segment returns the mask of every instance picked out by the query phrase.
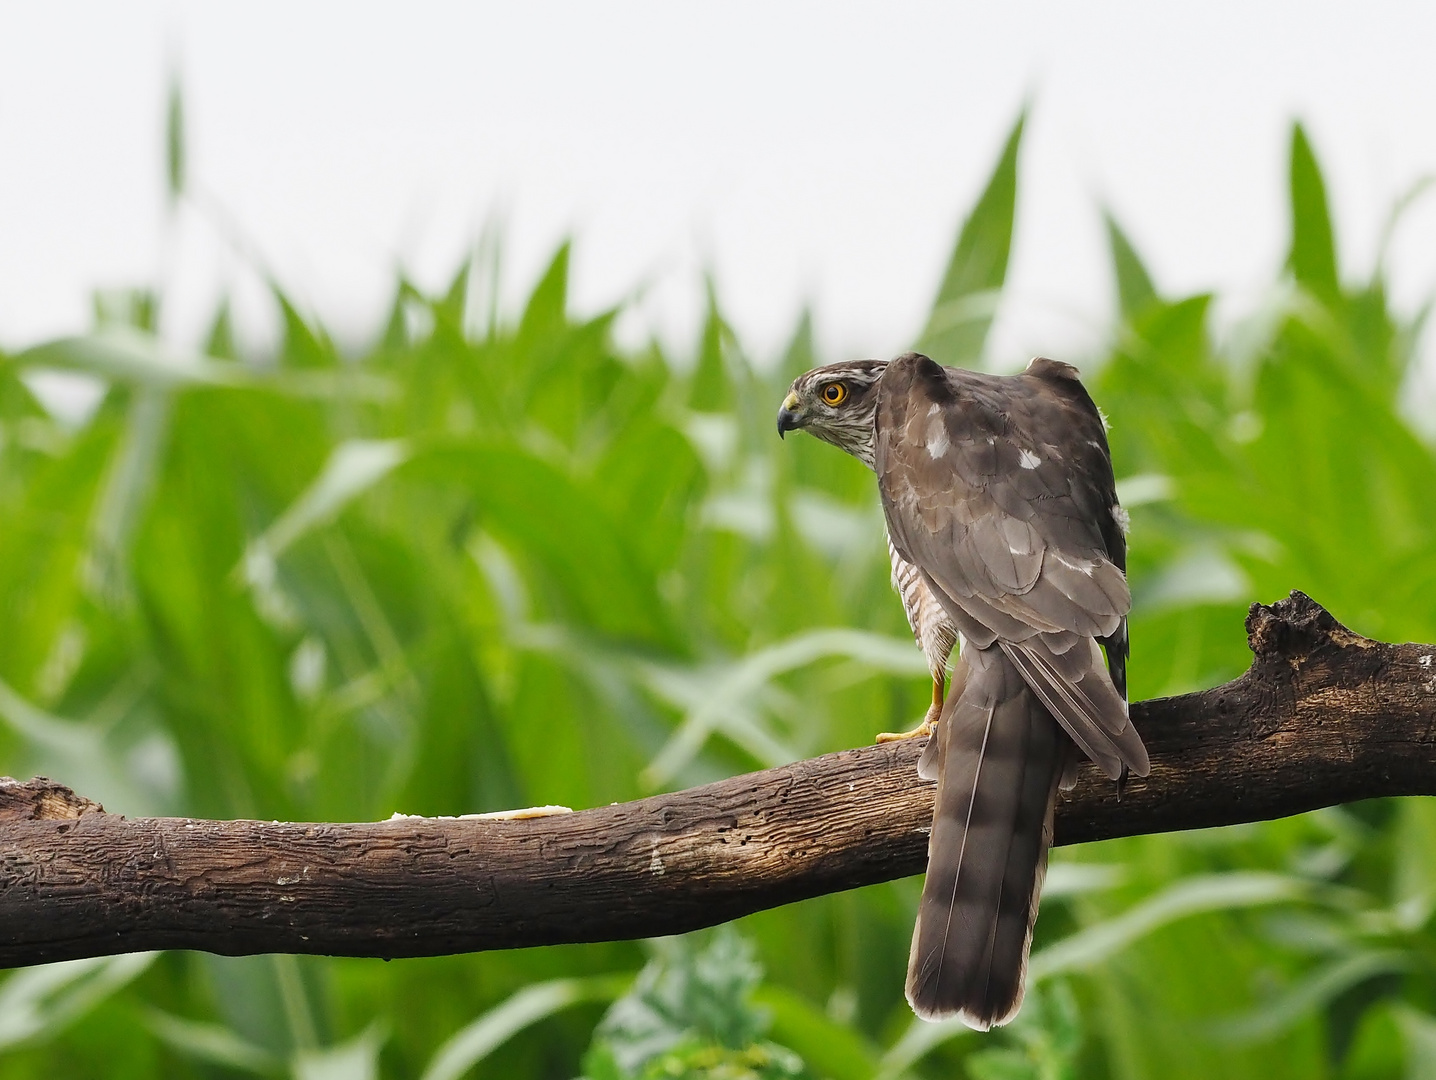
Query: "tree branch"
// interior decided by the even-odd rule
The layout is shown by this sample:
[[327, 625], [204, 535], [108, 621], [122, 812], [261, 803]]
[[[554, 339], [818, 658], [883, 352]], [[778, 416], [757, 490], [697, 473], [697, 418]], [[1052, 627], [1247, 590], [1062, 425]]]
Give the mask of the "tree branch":
[[[0, 782], [0, 967], [141, 950], [183, 948], [235, 955], [274, 952], [394, 957], [653, 936], [687, 931], [804, 898], [915, 874], [923, 870], [934, 789], [915, 774], [917, 740], [850, 750], [684, 791], [576, 813], [522, 820], [400, 818], [380, 823], [303, 824], [175, 819], [124, 819], [44, 779]], [[1253, 605], [1246, 623], [1255, 663], [1242, 677], [1212, 690], [1136, 704], [1132, 715], [1151, 752], [1152, 775], [1116, 786], [1089, 767], [1058, 805], [1057, 844], [1261, 820], [1370, 797], [1436, 793], [1436, 646], [1378, 644], [1349, 631], [1305, 595], [1295, 593], [1272, 607]]]

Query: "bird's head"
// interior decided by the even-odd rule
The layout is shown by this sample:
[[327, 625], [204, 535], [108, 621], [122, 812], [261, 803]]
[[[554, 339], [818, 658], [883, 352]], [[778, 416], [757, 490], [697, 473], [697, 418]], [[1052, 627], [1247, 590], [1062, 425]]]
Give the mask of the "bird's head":
[[871, 468], [874, 463], [874, 422], [877, 398], [877, 384], [888, 362], [880, 360], [855, 360], [812, 369], [794, 380], [778, 414], [777, 426], [780, 437], [790, 430], [803, 430], [857, 457]]

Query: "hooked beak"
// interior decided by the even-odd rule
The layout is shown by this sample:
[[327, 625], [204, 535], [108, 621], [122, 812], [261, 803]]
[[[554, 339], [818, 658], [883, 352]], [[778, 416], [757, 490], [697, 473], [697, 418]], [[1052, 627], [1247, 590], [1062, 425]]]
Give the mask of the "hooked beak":
[[801, 425], [802, 417], [800, 413], [796, 411], [799, 403], [797, 395], [791, 391], [782, 404], [777, 417], [777, 429], [780, 439], [784, 437], [787, 431], [798, 429]]

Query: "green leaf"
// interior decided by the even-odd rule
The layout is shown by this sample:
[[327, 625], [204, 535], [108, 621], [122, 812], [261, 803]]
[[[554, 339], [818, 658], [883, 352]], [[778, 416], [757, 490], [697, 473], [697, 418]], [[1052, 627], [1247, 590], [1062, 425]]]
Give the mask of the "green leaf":
[[280, 308], [284, 332], [280, 353], [281, 364], [286, 367], [304, 369], [329, 369], [337, 366], [339, 358], [333, 343], [319, 326], [311, 327], [295, 304], [277, 282], [271, 282], [271, 291]]
[[273, 1075], [283, 1067], [280, 1059], [262, 1047], [255, 1045], [222, 1024], [194, 1020], [174, 1015], [158, 1009], [147, 1009], [144, 1013], [145, 1025], [160, 1040], [186, 1057], [257, 1075]]
[[166, 117], [166, 175], [169, 199], [173, 205], [184, 195], [186, 184], [186, 152], [183, 92], [179, 78], [176, 73], [171, 79], [168, 97]]
[[114, 604], [132, 599], [128, 572], [133, 534], [161, 467], [171, 408], [170, 395], [156, 386], [140, 386], [133, 394], [127, 406], [124, 433], [111, 460], [92, 516], [85, 574], [92, 592]]
[[[515, 345], [521, 350], [532, 347], [537, 341], [563, 331], [567, 326], [567, 292], [570, 258], [570, 244], [566, 241], [560, 247], [541, 277], [530, 297], [519, 324]], [[449, 303], [453, 304], [454, 292], [451, 288]], [[462, 276], [466, 288], [467, 274]], [[455, 288], [459, 288], [459, 281], [455, 280]]]
[[141, 331], [150, 334], [157, 333], [161, 297], [152, 289], [140, 288], [96, 289], [92, 297], [96, 329], [121, 328]]
[[848, 658], [874, 670], [918, 676], [928, 670], [921, 654], [907, 642], [848, 629], [813, 630], [778, 642], [729, 663], [692, 666], [640, 664], [641, 676], [654, 694], [684, 711], [683, 720], [644, 772], [644, 782], [650, 788], [662, 787], [680, 773], [701, 751], [712, 734], [721, 733], [748, 752], [764, 767], [774, 767], [797, 759], [796, 752], [776, 739], [760, 720], [760, 700], [771, 692], [773, 679], [792, 670], [837, 657]]
[[1110, 212], [1103, 212], [1112, 259], [1119, 300], [1119, 311], [1124, 319], [1131, 322], [1141, 315], [1147, 307], [1157, 300], [1157, 293], [1149, 274], [1132, 244]]
[[244, 573], [252, 583], [265, 582], [273, 578], [272, 562], [299, 538], [315, 528], [328, 522], [353, 499], [378, 483], [411, 455], [410, 447], [402, 440], [372, 440], [356, 439], [344, 442], [335, 447], [320, 474], [288, 508], [259, 536], [249, 544], [245, 554]]
[[1270, 1038], [1327, 1005], [1336, 997], [1375, 977], [1409, 970], [1413, 966], [1414, 958], [1398, 950], [1365, 950], [1336, 958], [1303, 976], [1281, 994], [1243, 1015], [1219, 1021], [1212, 1026], [1212, 1033], [1219, 1039], [1236, 1042]]
[[1179, 882], [1112, 919], [1090, 926], [1033, 955], [1028, 976], [1036, 981], [1103, 963], [1138, 939], [1170, 923], [1202, 913], [1289, 902], [1310, 898], [1313, 886], [1301, 879], [1268, 873], [1234, 873], [1197, 876]]
[[671, 567], [681, 554], [683, 541], [693, 527], [692, 512], [704, 490], [705, 473], [691, 442], [672, 426], [636, 419], [617, 434], [596, 470], [605, 482], [594, 489], [614, 519], [626, 525], [648, 564], [658, 570]]
[[[8, 362], [23, 370], [52, 368], [84, 372], [113, 382], [183, 389], [203, 387], [241, 389], [262, 389], [295, 397], [383, 402], [394, 398], [394, 384], [370, 372], [332, 368], [328, 359], [321, 362], [326, 368], [262, 370], [169, 346], [152, 333], [122, 325], [108, 324], [91, 334], [46, 342], [14, 355]], [[310, 336], [310, 348], [317, 350], [333, 347]]]
[[962, 227], [928, 321], [920, 337], [917, 348], [945, 365], [971, 365], [979, 359], [996, 307], [997, 298], [1004, 283], [1011, 245], [1016, 202], [1018, 154], [1026, 116], [1025, 109], [1014, 123], [988, 184]]
[[239, 355], [234, 333], [233, 320], [230, 302], [226, 298], [220, 304], [212, 321], [205, 348], [206, 355], [220, 360], [237, 360]]
[[[465, 260], [451, 282], [443, 298], [434, 305], [435, 313], [447, 322], [457, 333], [462, 334], [467, 311], [470, 288], [471, 274], [473, 264], [471, 258]], [[566, 258], [563, 267], [556, 269], [551, 265], [550, 274], [557, 272], [563, 275], [563, 281], [566, 288]], [[558, 315], [562, 318], [564, 301], [560, 299]], [[566, 255], [566, 248], [561, 250], [561, 255]]]
[[726, 352], [732, 336], [732, 330], [726, 323], [719, 309], [714, 284], [710, 277], [706, 283], [707, 310], [700, 337], [697, 365], [692, 376], [688, 400], [689, 408], [698, 413], [721, 413], [731, 411], [734, 398], [731, 374], [726, 359]]
[[1292, 129], [1290, 156], [1291, 242], [1288, 265], [1297, 282], [1324, 301], [1331, 302], [1340, 294], [1334, 236], [1329, 211], [1326, 190], [1319, 166], [1303, 126], [1298, 122]]
[[52, 1037], [147, 970], [159, 954], [150, 952], [70, 961], [33, 967], [14, 972], [0, 984], [0, 1047], [9, 1047], [28, 1041]]
[[197, 385], [237, 385], [245, 381], [244, 373], [232, 365], [220, 364], [191, 352], [171, 348], [151, 334], [121, 326], [108, 326], [93, 334], [56, 340], [33, 347], [15, 355], [13, 362], [22, 367], [49, 367], [83, 371], [109, 379], [158, 386]]
[[1338, 1074], [1341, 1080], [1385, 1080], [1414, 1075], [1406, 1070], [1406, 1033], [1407, 1029], [1420, 1040], [1420, 1021], [1414, 1024], [1400, 1014], [1406, 1010], [1381, 1003], [1365, 1011], [1360, 1018]]
[[1402, 800], [1398, 809], [1392, 835], [1395, 848], [1393, 874], [1393, 897], [1397, 904], [1418, 904], [1429, 912], [1436, 903], [1436, 868], [1429, 854], [1436, 849], [1436, 803], [1427, 799]]
[[614, 1003], [595, 1030], [594, 1048], [603, 1052], [596, 1056], [625, 1075], [664, 1076], [667, 1063], [686, 1059], [691, 1066], [706, 1058], [733, 1061], [732, 1054], [754, 1051], [768, 1063], [791, 1056], [769, 1054], [760, 1039], [767, 1020], [751, 999], [763, 975], [751, 944], [728, 925], [710, 934], [661, 939], [652, 943], [653, 957], [639, 974], [628, 993]]
[[786, 385], [799, 375], [818, 365], [812, 314], [811, 309], [805, 308], [785, 349], [778, 371], [781, 388], [786, 390]]
[[292, 1064], [293, 1080], [376, 1080], [379, 1076], [379, 1056], [385, 1037], [379, 1025], [371, 1025], [367, 1030], [344, 1043], [323, 1048], [301, 1049], [295, 1053]]
[[496, 536], [539, 577], [563, 615], [599, 633], [624, 640], [677, 647], [676, 633], [658, 595], [656, 584], [626, 531], [581, 485], [536, 456], [510, 446], [438, 446], [415, 457], [404, 469], [405, 474], [426, 483], [437, 481], [468, 493], [479, 513], [479, 526]]
[[1414, 1080], [1426, 1080], [1436, 1074], [1436, 1018], [1427, 1013], [1403, 1004], [1393, 1006], [1392, 1011], [1405, 1043], [1407, 1071], [1406, 1075]]
[[854, 1028], [835, 1021], [801, 995], [780, 986], [764, 985], [754, 992], [753, 1003], [767, 1012], [770, 1022], [767, 1033], [774, 1041], [795, 1051], [813, 1071], [829, 1080], [870, 1080], [879, 1067], [880, 1051]]
[[580, 1004], [612, 1000], [627, 991], [633, 981], [629, 975], [554, 980], [525, 987], [494, 1008], [482, 1014], [446, 1040], [437, 1050], [422, 1075], [421, 1080], [457, 1080], [517, 1033], [556, 1013]]

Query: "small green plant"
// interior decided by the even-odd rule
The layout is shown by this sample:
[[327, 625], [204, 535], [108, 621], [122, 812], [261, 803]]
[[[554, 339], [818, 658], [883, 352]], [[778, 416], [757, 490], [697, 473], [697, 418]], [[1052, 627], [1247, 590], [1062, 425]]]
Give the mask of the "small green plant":
[[767, 1019], [751, 998], [764, 975], [750, 944], [730, 927], [722, 927], [704, 942], [700, 935], [654, 941], [652, 958], [640, 973], [631, 991], [614, 1003], [595, 1029], [593, 1042], [584, 1059], [586, 1080], [663, 1080], [670, 1077], [691, 1077], [709, 1080], [779, 1080], [809, 1076], [796, 1053], [762, 1038]]

